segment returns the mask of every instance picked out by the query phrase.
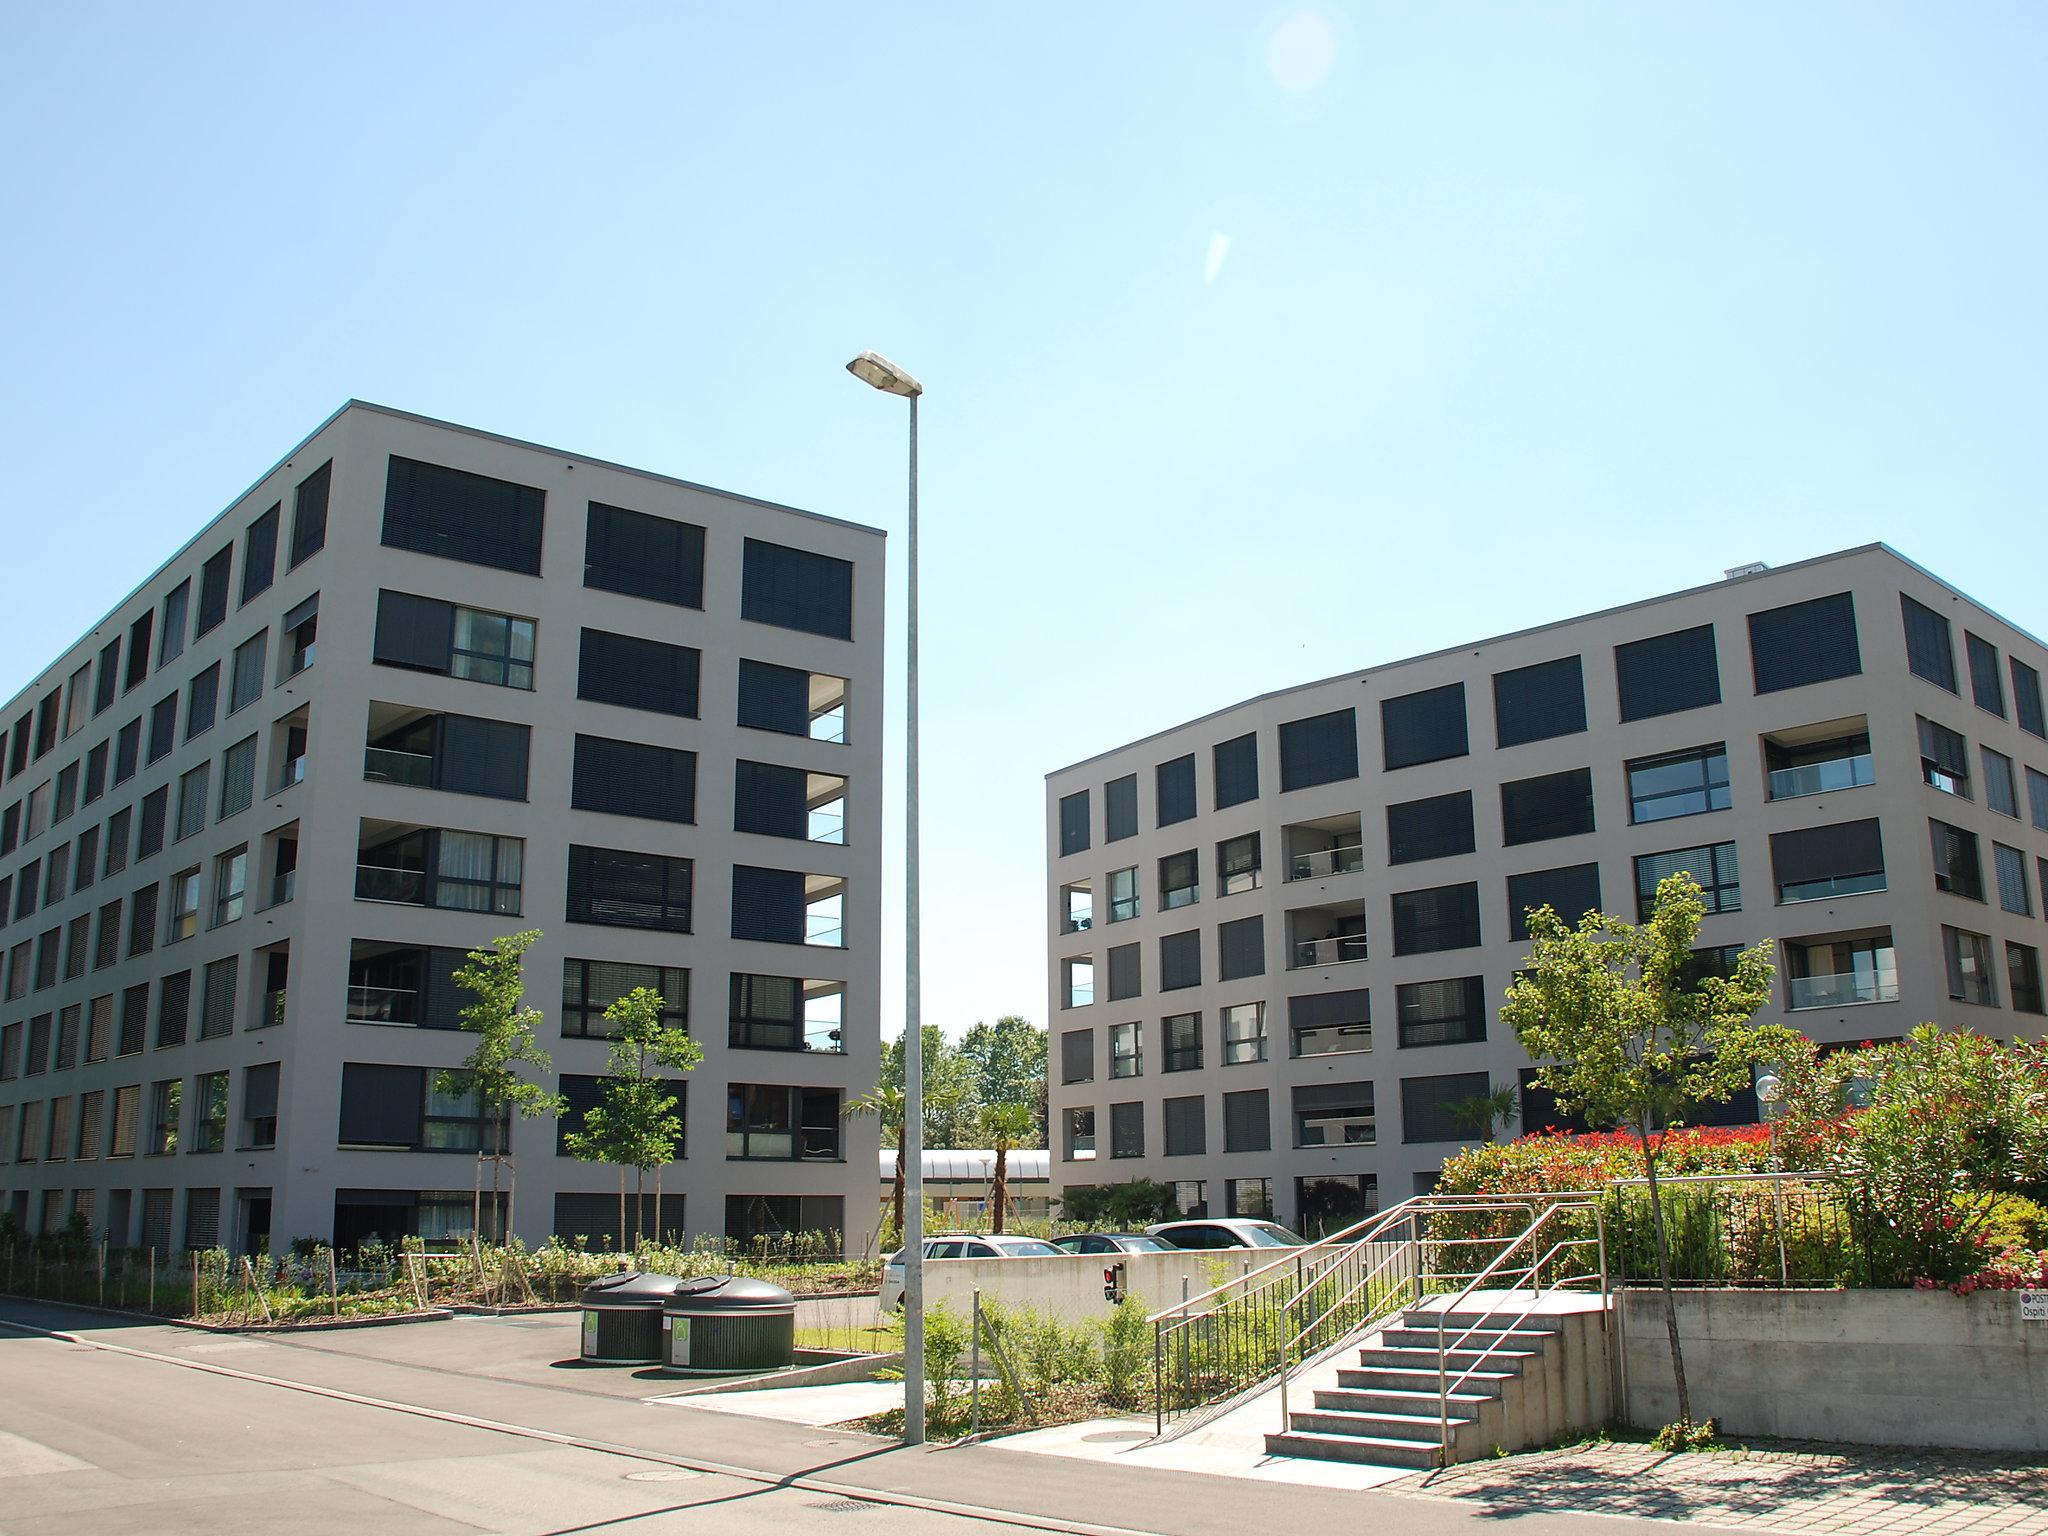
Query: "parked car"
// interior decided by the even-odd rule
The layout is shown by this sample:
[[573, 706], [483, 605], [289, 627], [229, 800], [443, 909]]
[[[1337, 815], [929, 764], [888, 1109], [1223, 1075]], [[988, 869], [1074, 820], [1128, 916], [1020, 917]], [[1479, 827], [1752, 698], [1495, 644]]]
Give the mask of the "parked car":
[[[924, 1239], [923, 1252], [926, 1261], [960, 1259], [988, 1259], [1067, 1256], [1060, 1250], [1044, 1240], [1004, 1234], [948, 1234]], [[885, 1257], [879, 1295], [880, 1304], [885, 1313], [902, 1305], [904, 1277], [902, 1255], [900, 1251]]]
[[1197, 1250], [1255, 1248], [1307, 1247], [1307, 1240], [1282, 1225], [1269, 1221], [1235, 1218], [1179, 1220], [1155, 1224], [1145, 1229], [1149, 1235], [1175, 1248]]
[[1104, 1255], [1174, 1251], [1174, 1245], [1148, 1234], [1127, 1232], [1070, 1234], [1052, 1239], [1052, 1246], [1071, 1254]]

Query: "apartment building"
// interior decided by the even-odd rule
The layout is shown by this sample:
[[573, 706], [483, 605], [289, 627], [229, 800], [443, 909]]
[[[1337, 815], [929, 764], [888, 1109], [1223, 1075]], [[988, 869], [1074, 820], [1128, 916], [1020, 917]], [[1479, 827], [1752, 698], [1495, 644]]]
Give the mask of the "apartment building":
[[[1637, 917], [1661, 877], [1689, 869], [1707, 893], [1699, 963], [1723, 965], [1742, 947], [1769, 940], [1779, 963], [1774, 1013], [1823, 1044], [1893, 1038], [1926, 1019], [2011, 1039], [2043, 1032], [2041, 949], [2048, 936], [2048, 730], [2043, 711], [2044, 645], [1887, 548], [1876, 544], [1777, 569], [1745, 567], [1716, 584], [1262, 696], [1050, 774], [1047, 785], [1050, 1113], [1055, 1188], [1147, 1177], [1171, 1183], [1188, 1213], [1263, 1215], [1322, 1229], [1428, 1188], [1443, 1157], [1471, 1139], [1458, 1107], [1495, 1088], [1517, 1086], [1520, 1129], [1571, 1124], [1530, 1080], [1531, 1062], [1498, 1022], [1499, 1001], [1526, 953], [1526, 911], [1545, 902], [1574, 919], [1590, 907]], [[1756, 1119], [1753, 1095], [1713, 1113], [1730, 1122]]]
[[82, 1219], [116, 1243], [249, 1247], [307, 1237], [452, 1236], [471, 1229], [480, 1152], [509, 1136], [519, 1236], [611, 1236], [619, 1170], [566, 1156], [555, 1118], [497, 1124], [434, 1081], [470, 1051], [453, 974], [466, 952], [500, 935], [537, 928], [526, 984], [575, 1125], [607, 1068], [605, 1005], [633, 986], [655, 986], [705, 1051], [683, 1083], [684, 1141], [664, 1180], [660, 1227], [705, 1236], [836, 1227], [858, 1247], [874, 1223], [875, 1124], [840, 1112], [877, 1075], [884, 540], [879, 531], [372, 405], [349, 402], [73, 644], [0, 713], [0, 1205], [33, 1233]]

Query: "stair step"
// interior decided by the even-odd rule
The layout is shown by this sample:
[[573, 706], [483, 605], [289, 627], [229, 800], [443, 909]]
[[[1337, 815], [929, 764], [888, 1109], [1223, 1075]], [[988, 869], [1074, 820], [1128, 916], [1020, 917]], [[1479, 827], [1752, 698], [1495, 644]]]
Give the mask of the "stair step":
[[1401, 1314], [1400, 1326], [1411, 1328], [1426, 1328], [1433, 1334], [1441, 1317], [1447, 1330], [1463, 1331], [1468, 1328], [1499, 1330], [1504, 1328], [1518, 1333], [1555, 1334], [1562, 1332], [1563, 1319], [1556, 1315], [1536, 1314], [1520, 1317], [1504, 1317], [1493, 1313], [1467, 1312], [1442, 1313], [1424, 1309], [1409, 1309]]
[[[1435, 1391], [1382, 1388], [1338, 1388], [1314, 1388], [1312, 1398], [1314, 1409], [1372, 1413], [1411, 1413], [1434, 1416], [1440, 1399]], [[1498, 1393], [1459, 1391], [1450, 1394], [1449, 1400], [1456, 1412], [1470, 1416], [1487, 1404], [1498, 1400]]]
[[[1387, 1366], [1339, 1367], [1336, 1374], [1340, 1388], [1362, 1390], [1411, 1389], [1435, 1396], [1439, 1380], [1433, 1361], [1427, 1370]], [[1518, 1373], [1480, 1370], [1464, 1374], [1463, 1387], [1477, 1391], [1490, 1391], [1495, 1395]]]
[[1440, 1463], [1440, 1442], [1434, 1435], [1426, 1440], [1393, 1437], [1333, 1434], [1293, 1430], [1265, 1436], [1267, 1454], [1350, 1462], [1378, 1466], [1433, 1468]]
[[[1468, 1332], [1459, 1328], [1446, 1328], [1444, 1335], [1445, 1343], [1469, 1350], [1477, 1350], [1511, 1346], [1535, 1352], [1541, 1352], [1546, 1335], [1526, 1330], [1479, 1330]], [[1391, 1326], [1381, 1330], [1378, 1341], [1384, 1346], [1435, 1349], [1439, 1333], [1434, 1327]]]
[[[1436, 1414], [1390, 1413], [1363, 1413], [1340, 1409], [1294, 1410], [1289, 1419], [1290, 1431], [1401, 1439], [1431, 1440], [1440, 1434], [1441, 1424]], [[1455, 1416], [1449, 1420], [1453, 1434], [1460, 1426], [1475, 1422], [1469, 1417]]]
[[[1450, 1350], [1443, 1356], [1442, 1363], [1450, 1373], [1457, 1374], [1474, 1367], [1500, 1371], [1507, 1374], [1518, 1374], [1525, 1363], [1540, 1357], [1540, 1350]], [[1365, 1346], [1357, 1352], [1361, 1365], [1395, 1368], [1426, 1369], [1433, 1374], [1440, 1363], [1436, 1349], [1377, 1346]]]

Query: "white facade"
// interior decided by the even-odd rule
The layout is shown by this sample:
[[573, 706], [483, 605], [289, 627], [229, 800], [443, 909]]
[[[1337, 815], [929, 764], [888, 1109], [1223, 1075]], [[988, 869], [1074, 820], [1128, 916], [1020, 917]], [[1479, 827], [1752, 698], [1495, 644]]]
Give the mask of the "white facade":
[[[1776, 943], [1782, 1017], [1822, 1043], [1891, 1038], [1928, 1019], [2004, 1037], [2039, 1035], [2048, 847], [2048, 745], [2038, 703], [2044, 646], [1882, 546], [1872, 546], [1259, 697], [1052, 774], [1047, 780], [1050, 1112], [1054, 1188], [1148, 1178], [1177, 1183], [1183, 1203], [1305, 1222], [1410, 1196], [1460, 1143], [1445, 1106], [1521, 1080], [1531, 1064], [1497, 1020], [1500, 997], [1526, 952], [1510, 910], [1545, 900], [1635, 915], [1638, 879], [1680, 863], [1719, 887], [1702, 948]], [[1264, 1044], [1228, 1047], [1222, 1033], [1229, 1009], [1245, 1030], [1263, 1009]], [[1522, 1093], [1523, 1129], [1558, 1119], [1541, 1094]], [[1907, 615], [1922, 633], [1922, 655], [1908, 657]], [[1931, 652], [1947, 630], [1948, 684]]]
[[[835, 1111], [877, 1075], [884, 543], [879, 531], [351, 401], [5, 706], [5, 995], [0, 1020], [0, 1207], [37, 1232], [80, 1213], [115, 1242], [222, 1244], [466, 1228], [480, 1129], [428, 1092], [432, 1069], [458, 1065], [472, 1042], [453, 1023], [452, 958], [501, 934], [539, 928], [525, 977], [558, 1078], [585, 1102], [608, 1057], [603, 1039], [569, 1036], [570, 960], [666, 968], [706, 1058], [687, 1080], [683, 1156], [665, 1173], [663, 1226], [709, 1236], [850, 1223], [855, 1247], [870, 1227], [874, 1122]], [[519, 1235], [605, 1235], [615, 1223], [617, 1170], [558, 1155], [552, 1118], [513, 1123]], [[806, 981], [812, 1025], [727, 1021], [734, 974]], [[225, 619], [197, 634], [207, 563], [229, 550]], [[156, 1084], [181, 1085], [176, 1151], [159, 1151]], [[168, 802], [161, 850], [137, 842], [156, 791]], [[244, 591], [270, 519], [275, 580]], [[222, 667], [211, 728], [191, 719], [214, 665]], [[648, 979], [647, 971], [596, 971], [592, 994]], [[286, 630], [314, 607], [318, 637], [309, 656]], [[179, 917], [180, 874], [197, 870], [196, 920]], [[191, 973], [189, 1023], [178, 1036], [175, 977]], [[101, 906], [119, 901], [113, 949], [98, 949]], [[207, 798], [181, 815], [181, 783], [204, 772]], [[176, 717], [160, 758], [150, 748], [156, 715]], [[248, 771], [255, 791], [244, 809], [224, 783]], [[131, 773], [118, 772], [130, 723], [140, 742]], [[750, 715], [773, 728], [739, 725], [744, 659]], [[225, 1073], [225, 1125], [206, 1124]], [[65, 866], [64, 895], [49, 899], [51, 864]], [[247, 676], [231, 713], [237, 649]], [[325, 542], [313, 543], [324, 477]]]

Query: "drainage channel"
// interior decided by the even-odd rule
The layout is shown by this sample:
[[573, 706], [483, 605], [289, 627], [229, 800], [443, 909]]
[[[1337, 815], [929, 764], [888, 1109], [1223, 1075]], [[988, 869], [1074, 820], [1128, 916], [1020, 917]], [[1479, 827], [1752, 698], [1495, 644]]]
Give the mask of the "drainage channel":
[[863, 1508], [895, 1507], [1072, 1536], [1159, 1536], [1130, 1528], [1065, 1520], [893, 1491], [874, 1490], [798, 1474], [779, 1476], [740, 1466], [660, 1452], [305, 1383], [30, 1325], [0, 1318], [0, 1329], [249, 1383], [408, 1416], [617, 1457], [696, 1474], [718, 1475], [767, 1489], [790, 1489], [817, 1494]]

